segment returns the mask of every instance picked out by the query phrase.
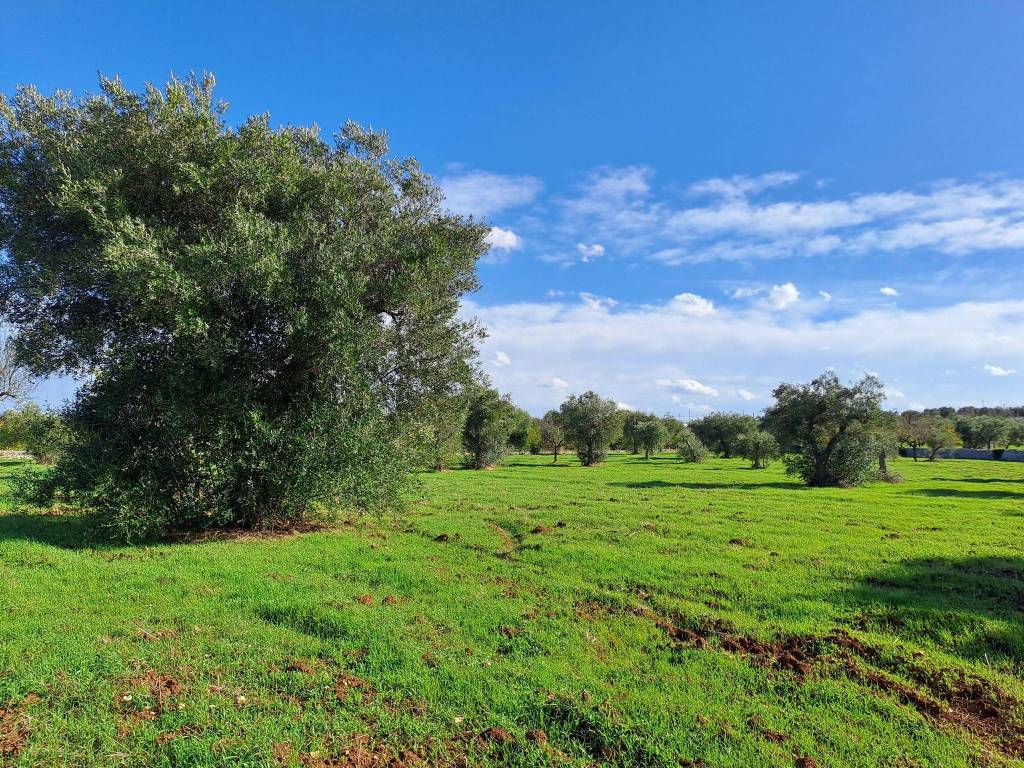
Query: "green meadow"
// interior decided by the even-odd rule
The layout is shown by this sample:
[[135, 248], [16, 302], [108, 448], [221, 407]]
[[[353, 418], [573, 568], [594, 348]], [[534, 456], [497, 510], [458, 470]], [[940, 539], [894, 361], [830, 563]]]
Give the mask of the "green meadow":
[[[784, 474], [780, 464], [755, 472], [738, 460], [713, 459], [701, 465], [615, 454], [602, 467], [581, 468], [574, 458], [514, 457], [495, 471], [462, 470], [418, 476], [404, 512], [389, 517], [351, 516], [328, 530], [133, 547], [107, 545], [90, 535], [87, 519], [6, 505], [0, 517], [0, 766], [496, 766], [983, 766], [1024, 765], [1024, 558], [1024, 465], [984, 461], [894, 462], [906, 482], [849, 489], [808, 489]], [[7, 481], [22, 465], [10, 460], [1, 468]]]

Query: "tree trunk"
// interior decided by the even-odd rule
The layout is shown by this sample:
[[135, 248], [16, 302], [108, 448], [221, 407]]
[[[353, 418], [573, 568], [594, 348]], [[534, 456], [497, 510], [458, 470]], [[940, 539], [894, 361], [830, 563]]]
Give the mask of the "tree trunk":
[[879, 460], [879, 469], [880, 473], [883, 477], [887, 477], [889, 473], [887, 467], [887, 457], [885, 451], [880, 451], [878, 456]]

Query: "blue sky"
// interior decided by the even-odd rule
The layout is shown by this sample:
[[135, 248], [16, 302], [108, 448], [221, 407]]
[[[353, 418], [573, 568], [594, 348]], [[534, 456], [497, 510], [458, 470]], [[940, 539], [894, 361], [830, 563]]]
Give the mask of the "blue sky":
[[[1024, 77], [1024, 8], [1013, 3], [778, 4], [723, 3], [558, 3], [347, 4], [343, 3], [39, 3], [13, 4], [0, 27], [0, 89], [31, 82], [43, 89], [94, 90], [98, 70], [136, 86], [193, 70], [214, 72], [233, 121], [267, 110], [278, 123], [316, 123], [330, 133], [348, 118], [389, 131], [395, 153], [416, 156], [446, 189], [451, 208], [487, 218], [495, 247], [480, 269], [484, 287], [465, 304], [492, 332], [482, 350], [485, 367], [498, 386], [535, 413], [555, 405], [569, 392], [593, 388], [630, 406], [686, 415], [722, 408], [759, 411], [777, 381], [808, 378], [830, 366], [847, 379], [872, 370], [888, 384], [892, 408], [942, 404], [1021, 403], [1024, 372], [1024, 101], [1018, 97]], [[56, 403], [70, 391], [68, 382], [47, 382], [38, 397]]]

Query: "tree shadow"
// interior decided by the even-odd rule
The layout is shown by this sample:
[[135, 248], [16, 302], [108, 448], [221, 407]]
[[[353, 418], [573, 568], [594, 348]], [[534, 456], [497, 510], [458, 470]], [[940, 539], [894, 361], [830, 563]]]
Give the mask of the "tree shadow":
[[973, 490], [950, 488], [922, 488], [920, 489], [909, 489], [905, 492], [911, 495], [918, 495], [934, 497], [944, 497], [974, 499], [1015, 499], [1024, 498], [1024, 491], [1019, 492], [1015, 491]]
[[953, 478], [937, 476], [930, 478], [933, 480], [960, 483], [987, 484], [999, 483], [1002, 484], [1013, 484], [1020, 481], [1010, 478]]
[[88, 516], [80, 514], [70, 514], [62, 515], [18, 512], [18, 513], [0, 514], [0, 541], [18, 540], [38, 543], [65, 549], [105, 549], [114, 546], [111, 542], [99, 537]]
[[926, 639], [963, 658], [980, 661], [1002, 659], [1018, 663], [1024, 662], [1024, 559], [999, 557], [975, 557], [971, 558], [929, 558], [904, 561], [868, 577], [847, 595], [862, 610], [861, 621], [865, 629], [890, 633], [912, 640]]
[[769, 488], [792, 490], [799, 490], [808, 488], [803, 484], [795, 481], [757, 482], [744, 483], [726, 482], [673, 482], [658, 480], [630, 482], [618, 482], [608, 483], [609, 486], [637, 489], [670, 488], [684, 488], [702, 490], [725, 489], [748, 491]]

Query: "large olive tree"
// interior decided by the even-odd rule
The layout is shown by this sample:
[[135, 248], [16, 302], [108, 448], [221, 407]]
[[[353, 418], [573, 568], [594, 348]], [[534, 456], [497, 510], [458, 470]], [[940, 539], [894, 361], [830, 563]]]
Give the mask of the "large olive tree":
[[876, 457], [876, 444], [870, 429], [877, 418], [884, 394], [881, 382], [870, 374], [852, 385], [844, 385], [833, 372], [828, 372], [805, 384], [780, 384], [773, 393], [776, 402], [765, 411], [764, 427], [775, 435], [786, 455], [784, 460], [788, 471], [799, 476], [808, 484], [814, 486], [844, 486], [857, 484], [873, 474]]
[[132, 92], [116, 80], [102, 79], [98, 94], [79, 98], [65, 92], [46, 97], [30, 86], [0, 101], [0, 249], [8, 254], [0, 266], [0, 298], [5, 319], [15, 327], [18, 356], [36, 374], [70, 373], [86, 380], [67, 416], [72, 437], [51, 478], [54, 491], [101, 509], [124, 535], [228, 525], [273, 526], [334, 505], [382, 505], [397, 498], [409, 444], [424, 399], [453, 394], [468, 377], [477, 328], [456, 316], [462, 295], [478, 286], [474, 266], [485, 247], [486, 226], [444, 212], [441, 192], [413, 161], [389, 157], [385, 136], [349, 125], [331, 142], [307, 126], [272, 127], [266, 114], [232, 128], [207, 76]]

